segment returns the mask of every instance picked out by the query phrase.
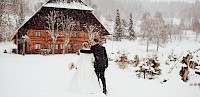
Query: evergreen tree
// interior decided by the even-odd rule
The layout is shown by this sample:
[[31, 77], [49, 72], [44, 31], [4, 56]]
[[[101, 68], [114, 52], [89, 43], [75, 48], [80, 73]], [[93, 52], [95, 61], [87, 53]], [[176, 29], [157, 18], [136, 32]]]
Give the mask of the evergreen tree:
[[120, 41], [122, 37], [122, 33], [121, 22], [120, 14], [118, 9], [117, 8], [117, 13], [115, 23], [114, 34], [113, 38], [114, 36], [116, 40], [119, 41]]
[[127, 37], [131, 40], [134, 40], [136, 38], [134, 30], [133, 25], [132, 12], [130, 15], [129, 27], [128, 31], [129, 33], [129, 37]]

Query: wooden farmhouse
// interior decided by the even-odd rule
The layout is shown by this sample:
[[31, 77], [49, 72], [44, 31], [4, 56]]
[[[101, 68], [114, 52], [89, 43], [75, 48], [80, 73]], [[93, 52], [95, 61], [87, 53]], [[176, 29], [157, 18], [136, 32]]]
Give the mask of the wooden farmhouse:
[[33, 54], [40, 53], [41, 50], [46, 49], [50, 50], [50, 53], [60, 54], [63, 53], [76, 53], [81, 47], [83, 42], [91, 40], [94, 38], [97, 38], [102, 39], [105, 35], [109, 35], [108, 31], [104, 28], [104, 27], [92, 13], [93, 9], [80, 0], [49, 0], [48, 2], [44, 3], [40, 9], [31, 17], [26, 21], [17, 29], [15, 33], [11, 39], [16, 45], [17, 43], [18, 48], [15, 52], [21, 54], [27, 53], [25, 54]]

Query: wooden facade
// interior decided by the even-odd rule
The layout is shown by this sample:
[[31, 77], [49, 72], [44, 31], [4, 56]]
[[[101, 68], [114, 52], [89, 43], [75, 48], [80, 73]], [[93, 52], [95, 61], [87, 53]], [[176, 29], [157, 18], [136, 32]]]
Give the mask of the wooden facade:
[[[29, 53], [39, 53], [39, 50], [42, 49], [52, 49], [53, 44], [52, 39], [49, 33], [45, 30], [35, 30], [31, 29], [26, 32], [28, 32], [29, 40], [27, 41], [27, 45], [28, 45], [26, 49], [26, 52]], [[78, 51], [80, 49], [83, 42], [88, 41], [88, 34], [84, 33], [86, 32], [80, 31], [73, 31], [71, 35], [71, 39], [68, 45], [65, 49], [66, 49], [66, 53], [74, 53]], [[60, 35], [57, 39], [57, 41], [55, 47], [55, 53], [62, 53], [64, 40], [64, 37], [62, 37], [62, 31], [59, 31]]]
[[[55, 54], [59, 54], [62, 53], [63, 49], [65, 49], [66, 53], [76, 53], [81, 47], [82, 43], [89, 40], [88, 33], [88, 32], [85, 27], [85, 25], [92, 25], [96, 26], [92, 33], [96, 33], [96, 37], [101, 38], [103, 37], [101, 36], [109, 35], [108, 31], [103, 27], [103, 26], [92, 13], [92, 10], [71, 9], [63, 8], [45, 7], [43, 6], [27, 21], [22, 25], [18, 28], [15, 34], [12, 38], [11, 40], [14, 40], [18, 47], [17, 53], [22, 54], [23, 52], [23, 46], [25, 46], [25, 53], [31, 54], [38, 53], [39, 53], [39, 50], [44, 49], [52, 49], [52, 44], [53, 44], [51, 36], [48, 31], [48, 26], [46, 17], [51, 11], [55, 11], [64, 13], [65, 16], [68, 16], [74, 19], [76, 25], [73, 30], [71, 34], [71, 38], [70, 41], [66, 47], [67, 48], [63, 48], [64, 41], [64, 37], [62, 36], [63, 32], [62, 28], [60, 27], [54, 31], [59, 31], [59, 36], [56, 43], [55, 50]], [[24, 35], [28, 36], [27, 42], [26, 40], [24, 44], [23, 37]], [[51, 0], [46, 3], [52, 2], [52, 0]], [[78, 1], [82, 3], [84, 2]]]

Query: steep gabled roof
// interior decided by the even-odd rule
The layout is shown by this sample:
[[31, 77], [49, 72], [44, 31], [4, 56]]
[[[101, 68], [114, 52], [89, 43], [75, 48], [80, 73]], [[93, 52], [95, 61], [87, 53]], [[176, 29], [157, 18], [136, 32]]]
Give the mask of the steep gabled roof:
[[[65, 1], [59, 0], [61, 1], [57, 0], [49, 0], [43, 4], [32, 16], [23, 23], [22, 24], [22, 25], [18, 27], [18, 28], [14, 33], [14, 34], [10, 40], [11, 41], [12, 41], [20, 29], [30, 20], [44, 7], [60, 8], [73, 9], [82, 10], [93, 11], [94, 9], [90, 7], [80, 0], [71, 0]], [[93, 16], [98, 20], [94, 15]], [[103, 26], [101, 23], [100, 24]], [[107, 31], [106, 28], [105, 30]]]
[[77, 1], [73, 1], [73, 0], [70, 2], [64, 1], [60, 2], [56, 2], [50, 1], [43, 5], [43, 7], [47, 7], [60, 8], [74, 9], [83, 10], [91, 10], [89, 11], [95, 10], [89, 6], [87, 6], [84, 2], [80, 1], [79, 2]]

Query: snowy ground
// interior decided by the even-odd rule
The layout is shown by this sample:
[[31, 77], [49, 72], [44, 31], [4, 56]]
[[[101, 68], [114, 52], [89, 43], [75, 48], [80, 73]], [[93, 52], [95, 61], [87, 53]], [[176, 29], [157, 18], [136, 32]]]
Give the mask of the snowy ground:
[[[1, 51], [0, 56], [0, 97], [106, 97], [102, 94], [76, 94], [69, 92], [68, 87], [75, 70], [68, 70], [68, 63], [72, 62], [76, 62], [78, 55], [74, 54], [60, 55], [51, 55], [47, 56], [37, 55], [28, 55], [24, 56], [12, 54], [3, 54]], [[167, 58], [167, 56], [173, 52], [182, 58], [182, 56], [187, 54], [188, 50], [193, 51], [200, 48], [200, 43], [186, 40], [181, 42], [172, 42], [168, 44], [164, 47], [160, 48], [158, 54], [163, 72], [163, 74], [152, 80], [140, 78], [136, 77], [135, 68], [131, 66], [129, 66], [123, 70], [118, 67], [113, 61], [110, 61], [108, 69], [106, 70], [106, 74], [108, 93], [107, 97], [200, 97], [200, 86], [190, 86], [190, 83], [200, 83], [200, 75], [191, 75], [189, 82], [183, 82], [179, 76], [179, 72], [181, 63], [178, 63], [170, 74], [167, 73], [171, 66], [167, 65], [164, 63]], [[115, 59], [120, 55], [115, 52], [121, 51], [119, 52], [124, 53], [128, 53], [128, 57], [131, 59], [137, 54], [143, 57], [150, 55], [155, 54], [155, 53], [146, 53], [146, 46], [138, 41], [133, 42], [124, 40], [121, 42], [113, 42], [108, 40], [104, 46], [106, 47], [109, 57]], [[150, 49], [153, 52], [154, 52], [155, 46], [151, 44]], [[166, 78], [170, 80], [162, 84], [160, 82]], [[1, 50], [6, 45], [0, 45]], [[196, 54], [200, 55], [200, 52]], [[113, 52], [115, 54], [110, 54]]]

